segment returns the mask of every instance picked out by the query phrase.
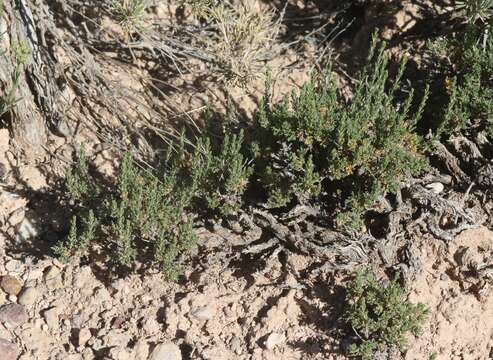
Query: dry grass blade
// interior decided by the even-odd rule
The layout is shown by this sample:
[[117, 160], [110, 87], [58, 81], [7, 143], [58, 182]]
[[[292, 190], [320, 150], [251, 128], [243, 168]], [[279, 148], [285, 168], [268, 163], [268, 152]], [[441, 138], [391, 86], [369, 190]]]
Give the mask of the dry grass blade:
[[254, 1], [248, 0], [235, 7], [227, 3], [218, 5], [208, 10], [208, 16], [216, 32], [207, 37], [200, 39], [208, 50], [216, 56], [216, 61], [219, 66], [220, 78], [235, 85], [246, 85], [257, 76], [262, 66], [262, 62], [274, 57], [277, 51], [273, 46], [280, 30], [280, 20], [276, 21], [274, 12], [262, 8]]
[[467, 18], [468, 22], [473, 23], [477, 21], [487, 22], [489, 18], [493, 15], [493, 0], [464, 0], [462, 1], [457, 1], [456, 4], [457, 9], [465, 11]]

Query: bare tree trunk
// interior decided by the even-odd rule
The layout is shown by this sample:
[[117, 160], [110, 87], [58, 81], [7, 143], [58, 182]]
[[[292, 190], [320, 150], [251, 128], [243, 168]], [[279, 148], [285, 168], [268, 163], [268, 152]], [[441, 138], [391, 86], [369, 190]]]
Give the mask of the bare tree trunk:
[[[3, 4], [3, 13], [0, 19], [0, 52], [4, 52], [0, 58], [0, 96], [5, 96], [11, 91], [16, 102], [3, 117], [8, 121], [12, 130], [14, 142], [27, 154], [36, 155], [41, 153], [47, 140], [47, 130], [45, 118], [46, 108], [43, 103], [43, 93], [39, 90], [48, 85], [41, 55], [41, 50], [33, 17], [26, 0], [0, 0]], [[29, 49], [29, 56], [24, 66], [19, 63], [19, 48]], [[17, 72], [17, 81], [15, 81]]]

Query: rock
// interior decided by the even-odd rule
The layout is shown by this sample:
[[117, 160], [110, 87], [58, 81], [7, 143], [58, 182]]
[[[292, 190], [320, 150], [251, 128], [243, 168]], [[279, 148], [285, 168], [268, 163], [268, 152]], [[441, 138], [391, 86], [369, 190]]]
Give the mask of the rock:
[[159, 332], [160, 332], [161, 328], [160, 324], [154, 319], [152, 318], [148, 318], [150, 319], [145, 320], [142, 325], [142, 328], [146, 334], [151, 335], [155, 334]]
[[210, 308], [206, 306], [202, 306], [204, 307], [199, 307], [193, 310], [191, 313], [192, 316], [200, 320], [211, 320], [214, 316], [214, 311]]
[[53, 349], [55, 340], [52, 337], [48, 336], [47, 332], [41, 328], [36, 327], [30, 325], [32, 324], [28, 324], [22, 327], [22, 331], [19, 335], [19, 339], [21, 339], [23, 345], [25, 344], [27, 345], [25, 341], [27, 340], [29, 344], [28, 347], [29, 350], [34, 351], [38, 353], [43, 356], [32, 356], [33, 359], [38, 359], [45, 358], [44, 355], [52, 349]]
[[20, 295], [18, 299], [18, 303], [25, 306], [31, 306], [35, 304], [38, 298], [38, 291], [35, 289], [37, 288], [29, 287], [23, 290]]
[[0, 283], [0, 287], [8, 294], [17, 296], [20, 292], [22, 288], [22, 284], [20, 282], [16, 277], [10, 275], [7, 275], [3, 276]]
[[275, 348], [277, 346], [283, 343], [286, 339], [284, 334], [280, 334], [275, 332], [272, 332], [268, 337], [265, 343], [265, 345], [266, 349], [271, 350]]
[[157, 345], [152, 352], [148, 360], [182, 360], [182, 356], [180, 348], [176, 345], [170, 342], [166, 343], [162, 343]]
[[134, 347], [134, 359], [137, 360], [146, 360], [148, 359], [149, 351], [149, 346], [146, 342], [142, 340], [138, 340]]
[[84, 360], [93, 360], [95, 357], [92, 349], [88, 348], [85, 348], [82, 353], [82, 356]]
[[6, 304], [7, 302], [7, 296], [4, 292], [0, 292], [0, 306]]
[[6, 270], [11, 273], [18, 273], [22, 272], [23, 268], [23, 266], [22, 262], [18, 260], [12, 259], [7, 262], [5, 266]]
[[8, 304], [0, 307], [0, 322], [6, 323], [13, 327], [19, 326], [25, 323], [28, 319], [28, 315], [24, 306], [17, 304]]
[[200, 353], [200, 358], [203, 360], [227, 360], [234, 359], [235, 357], [233, 353], [232, 353], [226, 348], [222, 346], [206, 346]]
[[428, 189], [432, 192], [436, 194], [437, 194], [441, 193], [444, 189], [444, 185], [442, 183], [438, 182], [434, 182], [434, 183], [427, 184], [426, 187]]
[[17, 208], [16, 210], [11, 213], [8, 219], [8, 222], [11, 227], [16, 227], [24, 220], [25, 216], [25, 209], [23, 208]]
[[29, 220], [26, 216], [24, 218], [17, 227], [16, 241], [19, 243], [25, 242], [26, 241], [37, 236], [39, 232], [35, 225], [33, 221]]
[[47, 185], [45, 176], [42, 173], [37, 167], [30, 165], [26, 165], [28, 166], [23, 166], [19, 167], [19, 175], [21, 180], [33, 190], [37, 191], [42, 189], [46, 187]]
[[232, 351], [238, 355], [240, 355], [242, 352], [242, 347], [241, 340], [238, 336], [234, 336], [231, 341], [230, 343], [230, 347]]
[[92, 277], [92, 271], [90, 267], [89, 266], [85, 266], [78, 269], [78, 271], [74, 274], [73, 281], [73, 286], [80, 289], [85, 287], [90, 281]]
[[78, 354], [62, 354], [64, 355], [63, 358], [59, 355], [60, 357], [56, 359], [58, 360], [83, 360], [83, 359], [82, 355]]
[[19, 350], [16, 344], [13, 343], [5, 339], [1, 338], [0, 339], [0, 349], [1, 359], [4, 360], [15, 360], [18, 358], [19, 354]]
[[0, 193], [0, 218], [2, 222], [6, 225], [10, 225], [10, 227], [14, 228], [24, 219], [25, 213], [25, 208], [27, 204], [27, 200], [23, 198], [18, 194], [2, 190]]
[[92, 336], [91, 332], [90, 332], [89, 328], [85, 327], [79, 330], [77, 338], [77, 346], [80, 347], [84, 347], [87, 342], [89, 341]]
[[242, 234], [243, 233], [243, 229], [240, 223], [238, 222], [233, 222], [235, 223], [231, 224], [231, 229], [234, 233], [238, 234]]
[[111, 296], [107, 290], [105, 288], [101, 287], [99, 288], [97, 288], [94, 293], [94, 298], [98, 300], [99, 303], [106, 301], [110, 301], [112, 300]]
[[115, 347], [113, 346], [122, 347], [126, 347], [130, 341], [131, 339], [131, 335], [118, 329], [111, 329], [107, 334], [103, 336], [102, 340], [105, 347]]
[[112, 322], [112, 328], [117, 329], [121, 328], [122, 326], [125, 322], [126, 321], [124, 317], [122, 316], [118, 316], [114, 318]]
[[110, 349], [109, 355], [112, 360], [133, 360], [133, 358], [128, 350], [125, 348], [113, 347], [115, 348]]
[[84, 324], [88, 319], [86, 314], [82, 312], [77, 312], [79, 313], [74, 314], [71, 319], [71, 326], [75, 329], [81, 329]]
[[43, 270], [41, 269], [31, 269], [27, 275], [26, 280], [29, 281], [37, 280], [43, 277]]
[[57, 328], [59, 324], [59, 310], [56, 306], [47, 310], [43, 313], [43, 315], [48, 326], [52, 329]]
[[46, 273], [44, 275], [44, 279], [48, 289], [53, 290], [59, 289], [63, 287], [63, 285], [61, 273], [59, 268], [55, 266], [50, 266]]
[[0, 129], [0, 153], [2, 154], [8, 151], [9, 149], [9, 145], [10, 137], [9, 130], [4, 128], [5, 129]]
[[[125, 296], [130, 290], [129, 286], [125, 280], [123, 279], [116, 279], [111, 285], [112, 289], [117, 293], [121, 296]], [[112, 294], [115, 295], [117, 294]]]

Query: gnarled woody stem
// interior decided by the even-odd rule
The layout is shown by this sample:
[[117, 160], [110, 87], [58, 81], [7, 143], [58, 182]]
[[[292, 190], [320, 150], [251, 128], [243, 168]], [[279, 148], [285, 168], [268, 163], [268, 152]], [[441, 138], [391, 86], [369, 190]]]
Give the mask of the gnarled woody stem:
[[[0, 47], [2, 55], [0, 59], [0, 81], [1, 97], [13, 90], [13, 97], [16, 101], [4, 116], [2, 120], [7, 120], [12, 129], [13, 137], [17, 145], [27, 153], [35, 155], [40, 154], [47, 139], [47, 133], [44, 114], [40, 104], [44, 100], [38, 90], [49, 83], [43, 73], [43, 68], [35, 25], [32, 14], [26, 0], [3, 0], [3, 10], [0, 20]], [[30, 49], [30, 55], [24, 67], [19, 68], [19, 60], [15, 53], [15, 47], [21, 45]], [[18, 81], [14, 81], [16, 70], [19, 74]]]

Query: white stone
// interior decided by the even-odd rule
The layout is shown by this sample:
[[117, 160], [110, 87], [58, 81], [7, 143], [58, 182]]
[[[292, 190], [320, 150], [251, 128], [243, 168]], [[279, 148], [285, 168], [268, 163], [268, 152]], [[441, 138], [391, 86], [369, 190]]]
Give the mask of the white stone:
[[85, 327], [81, 329], [80, 328], [77, 339], [77, 344], [80, 348], [81, 347], [85, 346], [87, 342], [91, 339], [92, 335], [89, 329], [90, 328]]
[[269, 350], [271, 350], [275, 348], [277, 346], [283, 343], [286, 339], [285, 335], [280, 333], [272, 332], [268, 337], [265, 343], [265, 347]]
[[214, 312], [210, 307], [204, 306], [203, 307], [199, 307], [193, 310], [191, 313], [192, 316], [200, 320], [211, 320], [214, 316]]
[[434, 193], [437, 194], [441, 193], [444, 189], [444, 185], [442, 183], [438, 182], [434, 182], [434, 183], [427, 184], [426, 187], [428, 189]]
[[176, 345], [170, 342], [166, 343], [162, 343], [157, 345], [152, 352], [148, 360], [182, 360], [182, 356], [180, 348]]
[[38, 231], [34, 223], [26, 217], [25, 217], [18, 226], [17, 228], [16, 241], [20, 243], [27, 241], [27, 240], [35, 237], [38, 235]]
[[46, 310], [43, 315], [48, 326], [52, 329], [57, 328], [59, 324], [59, 310], [57, 307], [53, 307], [53, 308]]

